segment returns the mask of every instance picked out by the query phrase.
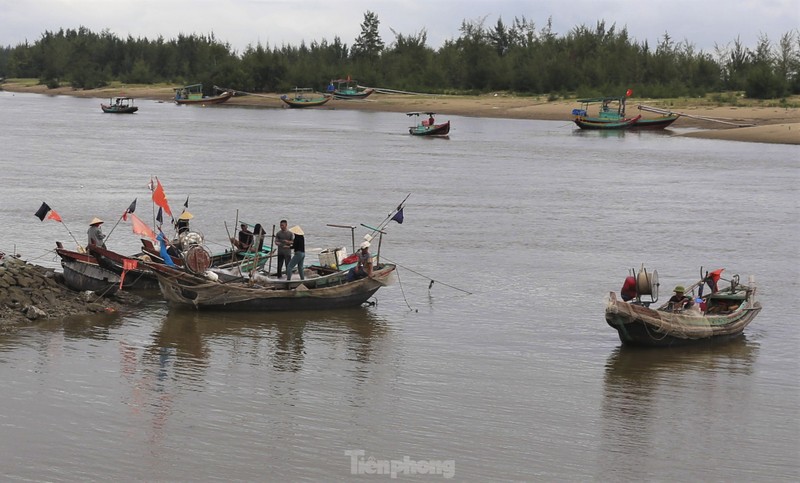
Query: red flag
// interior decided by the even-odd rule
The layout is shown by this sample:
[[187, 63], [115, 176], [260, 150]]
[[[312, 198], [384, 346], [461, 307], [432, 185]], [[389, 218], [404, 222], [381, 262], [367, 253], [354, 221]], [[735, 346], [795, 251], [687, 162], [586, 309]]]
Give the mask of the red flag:
[[167, 198], [165, 194], [162, 186], [159, 180], [156, 177], [156, 186], [152, 196], [153, 202], [160, 207], [171, 217], [172, 217], [171, 209], [170, 209]]
[[133, 233], [150, 238], [154, 241], [156, 240], [156, 236], [154, 232], [141, 220], [134, 214], [130, 212], [130, 217], [132, 224], [132, 229]]
[[123, 261], [123, 271], [120, 277], [120, 282], [119, 289], [122, 290], [125, 277], [126, 273], [130, 270], [136, 269], [138, 265], [138, 261], [134, 259], [125, 258]]
[[632, 96], [633, 92], [633, 90], [631, 89], [627, 89], [626, 93], [626, 97], [628, 97]]
[[48, 219], [51, 219], [58, 222], [62, 222], [62, 220], [60, 216], [56, 211], [51, 209], [48, 215], [47, 216]]

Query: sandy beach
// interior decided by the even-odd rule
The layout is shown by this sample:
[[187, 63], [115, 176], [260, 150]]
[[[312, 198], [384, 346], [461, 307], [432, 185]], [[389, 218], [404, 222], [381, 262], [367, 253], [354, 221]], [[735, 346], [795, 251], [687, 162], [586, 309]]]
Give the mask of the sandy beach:
[[[788, 144], [800, 144], [800, 108], [748, 106], [713, 106], [701, 104], [694, 105], [690, 99], [668, 105], [661, 100], [637, 99], [633, 98], [628, 101], [628, 114], [641, 113], [644, 118], [654, 117], [658, 115], [635, 109], [639, 104], [666, 109], [685, 114], [673, 124], [672, 128], [690, 128], [691, 132], [681, 133], [686, 136], [737, 141]], [[572, 121], [571, 110], [579, 105], [573, 100], [548, 101], [546, 97], [533, 97], [498, 94], [473, 96], [381, 94], [377, 93], [362, 101], [348, 101], [334, 100], [323, 108], [369, 110], [392, 112], [432, 111], [441, 116], [454, 115], [501, 118]], [[0, 84], [0, 89], [10, 92], [23, 92], [50, 95], [70, 95], [80, 97], [103, 99], [118, 96], [169, 102], [173, 99], [173, 89], [169, 86], [118, 86], [89, 90], [77, 90], [67, 87], [49, 89], [45, 86], [10, 82]], [[238, 94], [225, 104], [269, 108], [284, 108], [279, 94], [253, 94], [242, 95]], [[715, 122], [698, 118], [708, 118], [723, 122]]]

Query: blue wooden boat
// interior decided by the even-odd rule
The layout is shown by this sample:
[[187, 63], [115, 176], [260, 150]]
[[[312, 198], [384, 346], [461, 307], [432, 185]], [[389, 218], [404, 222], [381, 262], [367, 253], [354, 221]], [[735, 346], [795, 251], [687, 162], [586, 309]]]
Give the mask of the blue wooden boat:
[[358, 99], [364, 99], [373, 93], [375, 89], [369, 88], [361, 88], [356, 81], [349, 77], [345, 79], [334, 79], [330, 81], [327, 90], [335, 99], [347, 100]]
[[[634, 118], [626, 117], [626, 101], [630, 91], [624, 96], [588, 98], [578, 100], [582, 108], [573, 109], [572, 114], [575, 118], [575, 123], [583, 129], [665, 129], [681, 116], [673, 113], [666, 114], [657, 118], [644, 118], [640, 115]], [[596, 115], [589, 115], [589, 108], [596, 104], [600, 104]], [[602, 124], [609, 124], [603, 128]], [[629, 122], [633, 118], [635, 122]]]
[[329, 94], [314, 95], [317, 94], [310, 88], [297, 88], [296, 86], [293, 98], [283, 94], [280, 99], [291, 108], [303, 108], [321, 106], [328, 102], [333, 96]]

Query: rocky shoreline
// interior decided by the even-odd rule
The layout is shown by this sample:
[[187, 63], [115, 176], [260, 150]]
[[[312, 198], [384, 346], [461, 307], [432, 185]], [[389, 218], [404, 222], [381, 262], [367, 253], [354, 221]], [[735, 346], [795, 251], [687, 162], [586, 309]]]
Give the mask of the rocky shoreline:
[[41, 320], [66, 319], [75, 316], [83, 316], [93, 314], [116, 314], [125, 306], [141, 302], [140, 298], [124, 292], [119, 292], [111, 297], [103, 297], [93, 292], [76, 292], [63, 285], [62, 279], [63, 275], [52, 269], [28, 263], [23, 260], [0, 253], [0, 332], [5, 331], [17, 326]]

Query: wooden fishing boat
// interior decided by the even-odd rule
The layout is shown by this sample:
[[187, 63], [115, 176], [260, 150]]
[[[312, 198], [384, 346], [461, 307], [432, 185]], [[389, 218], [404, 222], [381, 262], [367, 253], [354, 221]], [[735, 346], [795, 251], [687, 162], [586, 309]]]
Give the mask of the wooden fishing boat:
[[[626, 101], [631, 93], [630, 89], [625, 96], [589, 98], [577, 100], [581, 104], [581, 108], [573, 109], [572, 114], [575, 118], [575, 122], [581, 129], [606, 129], [653, 130], [666, 128], [679, 118], [680, 114], [668, 113], [656, 118], [644, 118], [640, 115], [632, 118], [626, 117]], [[599, 104], [597, 114], [593, 116], [589, 115], [590, 105]], [[633, 118], [634, 122], [628, 122]]]
[[68, 250], [63, 248], [62, 243], [56, 242], [56, 251], [61, 260], [65, 285], [72, 290], [80, 292], [87, 291], [92, 291], [102, 295], [113, 295], [118, 289], [120, 280], [117, 274], [100, 266], [94, 257], [88, 254]]
[[138, 111], [139, 107], [134, 105], [134, 99], [129, 97], [117, 97], [115, 98], [110, 98], [108, 104], [101, 104], [102, 111], [106, 113], [115, 113], [119, 114], [126, 113], [134, 113]]
[[90, 245], [87, 249], [88, 253], [92, 255], [97, 262], [99, 266], [116, 274], [121, 277], [124, 272], [125, 276], [123, 282], [123, 289], [129, 289], [156, 290], [159, 288], [158, 281], [154, 273], [142, 263], [143, 252], [132, 256], [126, 256], [96, 245]]
[[327, 90], [334, 98], [343, 100], [364, 99], [369, 96], [375, 91], [371, 88], [363, 88], [359, 86], [357, 82], [349, 77], [345, 79], [337, 79], [331, 80]]
[[318, 277], [308, 277], [304, 280], [295, 279], [291, 281], [272, 281], [265, 279], [258, 281], [254, 279], [222, 281], [214, 274], [197, 274], [164, 265], [146, 263], [158, 276], [162, 294], [170, 305], [203, 309], [263, 311], [322, 310], [359, 306], [366, 302], [378, 289], [387, 284], [396, 267], [392, 264], [382, 264], [374, 268], [372, 277], [351, 280], [348, 271], [308, 267], [320, 272]]
[[[224, 103], [235, 94], [231, 91], [223, 91], [219, 94], [214, 96], [204, 96], [202, 86], [202, 84], [195, 84], [182, 87], [175, 88], [175, 102], [180, 105], [207, 105]], [[215, 87], [215, 90], [220, 90]]]
[[[435, 113], [431, 112], [408, 112], [407, 116], [412, 117], [416, 117], [415, 125], [409, 127], [409, 132], [411, 135], [422, 136], [448, 136], [450, 129], [450, 121], [439, 124], [433, 123]], [[428, 116], [424, 120], [419, 117], [423, 115]]]
[[331, 100], [333, 96], [329, 94], [314, 95], [317, 94], [310, 88], [295, 88], [294, 96], [282, 95], [281, 100], [292, 108], [304, 108], [321, 106]]
[[[740, 284], [738, 275], [733, 276], [728, 287], [717, 290], [722, 270], [703, 275], [699, 281], [685, 289], [685, 293], [697, 301], [686, 307], [675, 308], [673, 303], [667, 302], [655, 309], [649, 307], [658, 300], [658, 272], [647, 272], [643, 266], [638, 273], [632, 273], [628, 278], [622, 292], [626, 301], [618, 299], [614, 292], [610, 293], [606, 304], [605, 317], [608, 324], [618, 331], [620, 339], [624, 344], [647, 346], [668, 346], [704, 342], [728, 340], [740, 336], [745, 328], [761, 310], [761, 305], [756, 299], [756, 287], [752, 275], [747, 285]], [[703, 290], [706, 284], [710, 287], [711, 292], [703, 296]], [[629, 291], [632, 282], [634, 289]], [[642, 298], [649, 295], [649, 300]]]
[[582, 129], [589, 130], [618, 130], [629, 129], [638, 121], [641, 116], [636, 116], [638, 117], [616, 121], [595, 121], [581, 118], [577, 118], [573, 121]]

